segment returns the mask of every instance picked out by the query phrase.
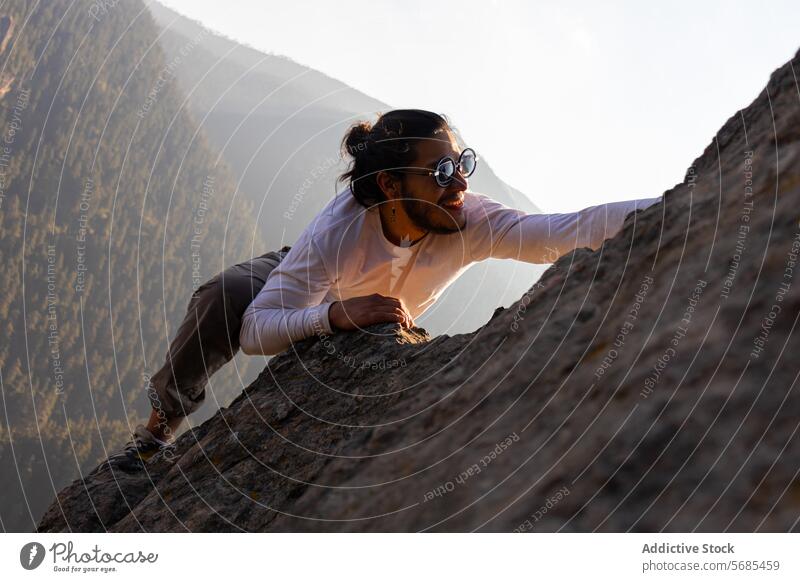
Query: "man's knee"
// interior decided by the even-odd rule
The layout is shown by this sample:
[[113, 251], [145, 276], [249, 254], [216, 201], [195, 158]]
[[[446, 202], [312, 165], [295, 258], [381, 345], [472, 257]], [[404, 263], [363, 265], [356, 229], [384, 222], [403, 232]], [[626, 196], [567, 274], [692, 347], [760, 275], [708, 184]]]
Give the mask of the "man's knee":
[[254, 259], [232, 266], [206, 282], [194, 292], [186, 313], [196, 318], [201, 336], [206, 336], [204, 341], [215, 341], [209, 334], [216, 336], [224, 332], [230, 333], [232, 343], [238, 346], [238, 334], [244, 312], [263, 287], [269, 274], [282, 260], [291, 247], [285, 246], [279, 251], [272, 251]]
[[230, 318], [229, 310], [239, 319], [246, 308], [261, 288], [251, 278], [231, 270], [227, 270], [211, 279], [201, 286], [193, 293], [189, 307], [189, 311], [198, 311], [202, 312], [211, 311], [225, 314], [226, 319]]
[[284, 247], [279, 251], [271, 251], [261, 256], [233, 266], [221, 274], [221, 284], [228, 299], [241, 316], [264, 286], [269, 275], [280, 263], [291, 248]]
[[237, 317], [241, 317], [248, 306], [260, 291], [264, 283], [256, 276], [252, 272], [239, 268], [232, 268], [222, 273], [220, 279], [217, 284], [217, 288], [216, 292], [219, 299], [223, 301], [236, 312]]

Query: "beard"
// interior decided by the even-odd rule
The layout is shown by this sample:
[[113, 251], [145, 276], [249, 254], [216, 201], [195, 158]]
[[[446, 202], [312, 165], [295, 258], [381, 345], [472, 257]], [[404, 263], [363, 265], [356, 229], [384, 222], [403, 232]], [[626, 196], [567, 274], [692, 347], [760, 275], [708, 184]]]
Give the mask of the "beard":
[[[404, 194], [401, 202], [406, 213], [415, 225], [419, 228], [438, 234], [452, 234], [463, 230], [466, 226], [466, 215], [463, 226], [459, 226], [457, 222], [453, 219], [445, 209], [438, 205], [425, 201], [421, 201]], [[442, 217], [441, 220], [436, 220], [437, 217]]]

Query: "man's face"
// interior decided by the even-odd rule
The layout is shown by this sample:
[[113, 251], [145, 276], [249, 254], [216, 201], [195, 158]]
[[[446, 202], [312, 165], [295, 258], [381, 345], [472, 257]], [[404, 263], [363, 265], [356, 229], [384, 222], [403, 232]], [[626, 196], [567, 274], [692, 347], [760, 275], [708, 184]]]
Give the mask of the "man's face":
[[[448, 186], [442, 187], [438, 185], [434, 176], [417, 174], [403, 174], [402, 203], [407, 214], [417, 227], [439, 234], [448, 234], [457, 232], [466, 226], [466, 216], [463, 209], [463, 194], [468, 188], [467, 179], [457, 170], [454, 178]], [[409, 164], [417, 168], [424, 168], [433, 171], [441, 157], [448, 156], [457, 163], [461, 151], [453, 134], [448, 131], [442, 133], [431, 139], [419, 140], [416, 149], [416, 159]], [[459, 201], [454, 205], [450, 205], [455, 201]]]

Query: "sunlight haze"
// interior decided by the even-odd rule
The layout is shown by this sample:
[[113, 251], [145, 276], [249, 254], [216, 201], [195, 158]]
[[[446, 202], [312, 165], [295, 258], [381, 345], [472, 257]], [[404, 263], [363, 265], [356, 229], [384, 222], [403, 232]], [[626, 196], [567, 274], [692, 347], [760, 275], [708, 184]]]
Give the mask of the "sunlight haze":
[[273, 2], [165, 0], [164, 4], [230, 38], [265, 52], [284, 55], [318, 70], [394, 107], [415, 107], [445, 113], [461, 131], [467, 143], [491, 164], [500, 177], [523, 192], [545, 211], [570, 211], [601, 202], [658, 196], [681, 180], [689, 164], [701, 153], [731, 113], [748, 105], [764, 86], [771, 72], [797, 51], [796, 24], [800, 19], [800, 6], [795, 2], [764, 2], [757, 12], [744, 2], [603, 3], [525, 2], [395, 2], [357, 1], [344, 4], [325, 2]]

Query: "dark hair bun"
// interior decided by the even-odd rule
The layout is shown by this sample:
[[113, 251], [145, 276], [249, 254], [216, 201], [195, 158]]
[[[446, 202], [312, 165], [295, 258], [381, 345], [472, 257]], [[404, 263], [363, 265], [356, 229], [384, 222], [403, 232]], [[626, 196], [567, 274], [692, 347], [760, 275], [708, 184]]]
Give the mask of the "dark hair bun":
[[351, 126], [344, 139], [344, 146], [347, 154], [356, 159], [359, 152], [366, 150], [372, 128], [372, 125], [366, 121], [362, 121]]

